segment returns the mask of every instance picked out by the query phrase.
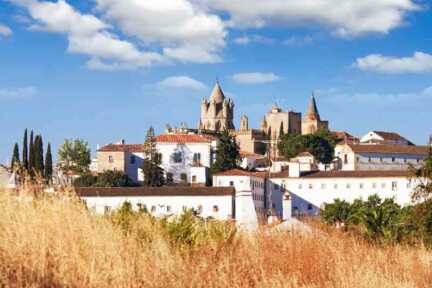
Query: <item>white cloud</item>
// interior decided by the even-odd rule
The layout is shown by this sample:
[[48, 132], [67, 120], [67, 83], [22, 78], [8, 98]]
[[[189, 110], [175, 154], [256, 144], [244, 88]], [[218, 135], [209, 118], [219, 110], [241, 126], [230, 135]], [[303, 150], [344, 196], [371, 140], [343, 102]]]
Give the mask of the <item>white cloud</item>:
[[0, 24], [0, 36], [8, 37], [12, 35], [12, 30], [7, 26]]
[[432, 72], [432, 55], [421, 52], [416, 52], [410, 57], [405, 57], [401, 58], [385, 56], [379, 54], [375, 54], [369, 55], [365, 57], [357, 59], [353, 66], [361, 70], [389, 74], [421, 73], [425, 73]]
[[368, 33], [386, 33], [404, 24], [406, 15], [421, 8], [412, 0], [321, 0], [235, 0], [204, 0], [209, 8], [218, 10], [230, 14], [230, 27], [245, 27], [262, 28], [270, 25], [293, 26], [327, 26], [334, 34], [345, 37], [350, 36], [356, 36]]
[[[90, 56], [91, 58], [87, 65], [90, 69], [95, 69], [111, 71], [129, 67], [133, 68], [144, 67], [164, 62], [163, 56], [154, 52], [144, 52], [139, 50], [135, 45], [130, 42], [118, 39], [116, 35], [108, 31], [111, 26], [92, 15], [80, 13], [63, 0], [56, 2], [15, 0], [14, 2], [27, 8], [30, 15], [36, 22], [30, 27], [33, 29], [66, 34], [69, 41], [68, 51], [72, 53], [84, 54]], [[114, 62], [107, 70], [108, 64], [104, 63], [101, 59]]]
[[321, 99], [327, 99], [332, 101], [336, 103], [345, 103], [349, 102], [361, 104], [374, 105], [381, 105], [386, 106], [390, 104], [398, 104], [406, 106], [409, 105], [418, 105], [419, 102], [424, 101], [432, 101], [432, 86], [424, 89], [420, 91], [415, 91], [400, 93], [380, 93], [376, 92], [358, 93], [345, 93], [338, 89], [333, 88], [325, 90], [320, 90], [318, 95], [322, 96]]
[[225, 38], [227, 34], [224, 23], [217, 15], [208, 13], [201, 9], [199, 5], [194, 5], [188, 0], [149, 0], [145, 1], [131, 0], [96, 0], [98, 9], [102, 12], [105, 18], [113, 21], [118, 24], [121, 30], [128, 35], [138, 38], [143, 44], [162, 44], [163, 51], [166, 56], [182, 62], [203, 63], [213, 63], [221, 61], [219, 52], [225, 45]]
[[281, 79], [281, 78], [273, 73], [249, 72], [251, 73], [238, 73], [233, 75], [232, 78], [234, 81], [240, 84], [260, 84], [272, 82], [276, 81]]
[[246, 45], [250, 43], [251, 41], [251, 39], [247, 36], [243, 36], [241, 37], [240, 37], [233, 39], [233, 41], [235, 44], [242, 45]]
[[0, 99], [7, 100], [12, 100], [27, 99], [32, 97], [37, 94], [37, 90], [36, 88], [32, 86], [27, 86], [29, 87], [14, 88], [4, 89], [0, 89]]
[[166, 89], [176, 89], [195, 90], [204, 90], [208, 88], [203, 84], [203, 83], [188, 76], [173, 76], [165, 79], [157, 83], [157, 87], [159, 88]]
[[251, 35], [249, 36], [245, 36], [237, 38], [234, 39], [233, 42], [239, 45], [246, 45], [251, 43], [255, 43], [269, 45], [276, 43], [276, 40], [272, 38], [266, 36], [258, 35]]

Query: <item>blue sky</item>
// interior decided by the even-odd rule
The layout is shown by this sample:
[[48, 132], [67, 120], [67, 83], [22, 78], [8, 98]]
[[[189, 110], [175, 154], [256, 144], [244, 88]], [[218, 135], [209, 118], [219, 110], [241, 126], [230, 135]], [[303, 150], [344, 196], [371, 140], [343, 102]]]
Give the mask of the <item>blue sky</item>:
[[194, 128], [199, 120], [200, 100], [208, 95], [217, 77], [220, 81], [224, 92], [234, 99], [236, 124], [243, 113], [249, 116], [251, 126], [258, 127], [261, 119], [275, 101], [285, 108], [304, 112], [311, 92], [315, 91], [322, 118], [329, 120], [332, 130], [344, 130], [359, 136], [371, 130], [396, 131], [418, 144], [425, 144], [431, 132], [432, 114], [432, 15], [427, 1], [398, 0], [355, 1], [323, 0], [308, 1], [292, 0], [201, 0], [122, 0], [66, 1], [0, 0], [0, 132], [0, 162], [8, 161], [15, 141], [21, 142], [24, 128], [34, 129], [56, 148], [66, 138], [82, 138], [89, 142], [92, 148], [124, 138], [129, 143], [143, 142], [146, 129], [152, 124], [161, 133], [166, 123], [176, 126], [183, 122]]

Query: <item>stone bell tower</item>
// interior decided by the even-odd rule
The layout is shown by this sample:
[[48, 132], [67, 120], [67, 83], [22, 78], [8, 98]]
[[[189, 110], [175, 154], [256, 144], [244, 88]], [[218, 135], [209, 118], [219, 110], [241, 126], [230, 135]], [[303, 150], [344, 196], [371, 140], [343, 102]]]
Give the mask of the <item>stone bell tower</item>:
[[226, 98], [220, 86], [219, 80], [216, 83], [208, 100], [204, 98], [201, 103], [201, 116], [199, 125], [198, 129], [204, 130], [219, 131], [235, 129], [233, 124], [234, 110], [234, 102], [230, 98]]

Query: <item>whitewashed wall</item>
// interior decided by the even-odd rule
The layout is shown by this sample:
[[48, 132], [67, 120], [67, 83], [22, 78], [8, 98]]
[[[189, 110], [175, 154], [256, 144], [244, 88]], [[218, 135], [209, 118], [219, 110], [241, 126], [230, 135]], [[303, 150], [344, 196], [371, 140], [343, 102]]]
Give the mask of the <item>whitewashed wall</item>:
[[[149, 213], [151, 213], [156, 216], [171, 215], [177, 215], [182, 213], [184, 208], [188, 209], [192, 208], [197, 210], [202, 207], [200, 216], [205, 217], [212, 217], [221, 220], [228, 220], [233, 218], [233, 197], [230, 195], [223, 195], [219, 196], [159, 196], [109, 197], [82, 197], [89, 209], [93, 209], [98, 213], [103, 213], [120, 208], [126, 200], [132, 204], [133, 209], [138, 210], [140, 204], [145, 205]], [[217, 211], [214, 210], [215, 206], [217, 206]]]

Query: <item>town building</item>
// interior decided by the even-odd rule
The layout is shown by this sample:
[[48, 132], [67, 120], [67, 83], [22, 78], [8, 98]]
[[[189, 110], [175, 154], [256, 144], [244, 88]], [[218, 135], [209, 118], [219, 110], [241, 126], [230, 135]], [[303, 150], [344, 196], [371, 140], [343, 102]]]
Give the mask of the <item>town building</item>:
[[301, 125], [301, 132], [303, 135], [312, 134], [318, 131], [319, 130], [329, 130], [329, 125], [328, 121], [325, 121], [321, 120], [314, 95], [312, 95], [309, 102], [306, 114], [303, 118]]
[[201, 116], [198, 127], [201, 130], [221, 131], [234, 129], [233, 116], [234, 118], [234, 103], [232, 99], [226, 98], [220, 86], [219, 81], [217, 81], [214, 87], [208, 100], [204, 99], [201, 104]]
[[[313, 171], [297, 173], [289, 171], [272, 174], [270, 181], [280, 190], [279, 197], [280, 198], [280, 193], [289, 194], [291, 198], [292, 212], [293, 216], [305, 215], [312, 216], [318, 216], [325, 203], [332, 203], [336, 198], [350, 202], [360, 198], [366, 201], [369, 196], [376, 194], [383, 199], [388, 198], [394, 198], [397, 203], [401, 205], [407, 205], [412, 203], [411, 200], [412, 193], [417, 185], [415, 180], [411, 179], [409, 172], [405, 171]], [[278, 196], [278, 189], [274, 189], [273, 194]], [[280, 205], [280, 201], [275, 202]]]
[[335, 150], [335, 156], [337, 159], [337, 169], [346, 171], [367, 170], [407, 170], [411, 165], [416, 167], [422, 164], [423, 160], [429, 155], [431, 149], [427, 146], [399, 145], [387, 145], [365, 144], [350, 144], [344, 143], [336, 145]]
[[370, 131], [360, 139], [360, 143], [365, 144], [371, 144], [392, 145], [414, 145], [412, 142], [403, 137], [397, 133], [393, 132], [375, 131]]
[[[185, 184], [190, 183], [194, 185], [205, 185], [208, 181], [208, 169], [214, 161], [214, 155], [217, 144], [217, 138], [210, 135], [201, 134], [177, 133], [163, 134], [155, 137], [157, 151], [160, 155], [161, 162], [161, 166], [164, 170], [168, 184], [175, 183], [180, 183]], [[142, 167], [144, 159], [143, 144], [126, 144], [123, 142], [116, 144], [109, 144], [104, 146], [97, 150], [98, 173], [100, 173], [106, 170], [114, 170], [121, 171], [127, 174], [131, 180], [137, 183], [143, 181]]]
[[269, 139], [273, 140], [277, 140], [281, 135], [281, 133], [286, 134], [301, 134], [301, 113], [290, 111], [287, 112], [282, 110], [278, 105], [274, 104], [264, 117], [261, 123], [261, 130], [266, 134]]

